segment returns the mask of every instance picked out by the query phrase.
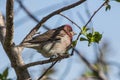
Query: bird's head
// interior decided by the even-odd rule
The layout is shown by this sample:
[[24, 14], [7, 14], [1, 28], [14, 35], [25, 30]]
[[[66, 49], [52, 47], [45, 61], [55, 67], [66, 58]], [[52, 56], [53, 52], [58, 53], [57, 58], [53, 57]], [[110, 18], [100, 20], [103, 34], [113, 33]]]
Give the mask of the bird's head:
[[67, 33], [70, 38], [72, 39], [72, 38], [75, 34], [73, 31], [72, 27], [70, 25], [66, 24], [66, 26], [65, 24], [63, 30]]

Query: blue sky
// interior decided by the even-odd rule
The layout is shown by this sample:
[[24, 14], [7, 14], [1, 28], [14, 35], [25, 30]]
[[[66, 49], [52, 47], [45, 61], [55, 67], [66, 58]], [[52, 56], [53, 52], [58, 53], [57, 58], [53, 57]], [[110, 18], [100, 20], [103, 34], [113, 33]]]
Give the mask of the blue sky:
[[[104, 41], [105, 41], [109, 42], [110, 50], [106, 57], [106, 60], [111, 61], [119, 62], [120, 63], [119, 59], [120, 55], [120, 39], [119, 35], [120, 25], [120, 3], [119, 3], [112, 1], [110, 2], [111, 8], [111, 10], [106, 12], [104, 7], [99, 11], [93, 19], [93, 24], [92, 28], [93, 26], [97, 32], [98, 31], [101, 33], [103, 33], [103, 37], [101, 43]], [[77, 0], [50, 0], [52, 1], [44, 0], [27, 0], [23, 1], [23, 3], [28, 9], [33, 14], [40, 20], [45, 16], [51, 12], [62, 7], [71, 3], [72, 2], [79, 1]], [[15, 25], [14, 40], [16, 44], [19, 44], [21, 41], [25, 36], [37, 23], [28, 17], [27, 18], [27, 14], [22, 10], [18, 10], [18, 6], [19, 7], [17, 2], [15, 2], [15, 10], [17, 14], [15, 16], [15, 21], [14, 19]], [[72, 58], [65, 60], [62, 61], [56, 65], [57, 71], [58, 69], [59, 74], [56, 74], [56, 78], [59, 79], [62, 75], [68, 62], [71, 62], [71, 69], [68, 75], [65, 80], [72, 80], [78, 78], [78, 74], [79, 75], [83, 72], [85, 68], [85, 64], [76, 56], [78, 55], [74, 55]], [[85, 24], [81, 21], [80, 17], [77, 16], [77, 13], [80, 13], [87, 23], [88, 19], [85, 12], [84, 4], [81, 5], [67, 11], [63, 12], [63, 14], [67, 16], [74, 21], [79, 25], [82, 27]], [[71, 24], [75, 32], [79, 32], [78, 28], [73, 25], [67, 20], [65, 18], [61, 17], [58, 14], [47, 21], [45, 24], [51, 28], [51, 29], [61, 25], [64, 24]], [[83, 54], [89, 61], [94, 62], [95, 58], [95, 54], [92, 46], [90, 47], [87, 46], [87, 42], [79, 42], [79, 43], [77, 46], [78, 49], [85, 54]], [[23, 52], [23, 59], [24, 57], [27, 64], [30, 61], [28, 53], [29, 54], [35, 54], [33, 60], [34, 61], [40, 60], [44, 58], [34, 50], [30, 49], [25, 49]], [[0, 72], [2, 72], [6, 66], [10, 66], [10, 63], [1, 45], [0, 46], [0, 51], [1, 49], [0, 56]], [[103, 0], [88, 0], [88, 5], [91, 15], [103, 2]], [[112, 67], [110, 68], [111, 70], [109, 71], [113, 73], [109, 75], [113, 75], [110, 80], [120, 80], [116, 77], [115, 73], [116, 74], [118, 69], [116, 67]], [[4, 15], [5, 13], [5, 4], [6, 0], [0, 0], [0, 12], [1, 10]], [[39, 31], [42, 33], [46, 31], [45, 29], [41, 28]], [[45, 68], [46, 66], [42, 65], [44, 66], [37, 66], [41, 68]], [[35, 69], [31, 68], [31, 72], [32, 70], [38, 71]], [[38, 74], [35, 74], [35, 76], [38, 76]], [[12, 69], [11, 68], [12, 71], [11, 72], [14, 70]], [[73, 37], [76, 38], [76, 37], [77, 36]]]

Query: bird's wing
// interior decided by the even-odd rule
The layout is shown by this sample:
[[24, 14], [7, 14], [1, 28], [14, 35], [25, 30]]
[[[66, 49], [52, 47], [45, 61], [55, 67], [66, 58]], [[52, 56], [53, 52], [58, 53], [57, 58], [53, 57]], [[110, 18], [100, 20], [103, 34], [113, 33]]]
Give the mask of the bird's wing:
[[33, 39], [25, 42], [32, 43], [40, 43], [45, 42], [49, 40], [51, 40], [52, 36], [55, 34], [55, 30], [50, 30], [42, 34], [36, 36], [32, 38]]
[[54, 41], [59, 40], [61, 39], [56, 36], [61, 36], [63, 34], [59, 34], [62, 29], [63, 31], [63, 26], [62, 26], [60, 27], [59, 27], [55, 29], [49, 30], [46, 32], [42, 34], [38, 35], [34, 37], [30, 40], [26, 41], [28, 43], [42, 43], [43, 41], [43, 43], [47, 41]]

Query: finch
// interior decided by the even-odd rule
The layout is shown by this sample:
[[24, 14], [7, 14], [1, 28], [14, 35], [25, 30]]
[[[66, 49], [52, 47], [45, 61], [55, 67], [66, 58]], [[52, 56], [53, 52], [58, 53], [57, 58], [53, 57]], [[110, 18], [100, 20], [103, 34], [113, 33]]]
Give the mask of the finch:
[[59, 57], [57, 56], [63, 56], [70, 47], [71, 47], [72, 39], [74, 35], [74, 33], [71, 26], [69, 25], [63, 25], [55, 29], [49, 30], [46, 32], [42, 34], [40, 34], [34, 37], [30, 40], [26, 41], [21, 45], [28, 48], [32, 48], [36, 50], [44, 56], [44, 57], [49, 58], [53, 56]]

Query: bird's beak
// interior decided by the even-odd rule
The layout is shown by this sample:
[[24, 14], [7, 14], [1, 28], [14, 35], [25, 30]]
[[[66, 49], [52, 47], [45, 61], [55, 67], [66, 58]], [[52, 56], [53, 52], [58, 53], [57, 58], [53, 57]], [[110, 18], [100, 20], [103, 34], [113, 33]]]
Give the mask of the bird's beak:
[[73, 32], [70, 32], [73, 36], [78, 34], [76, 33], [72, 31]]

